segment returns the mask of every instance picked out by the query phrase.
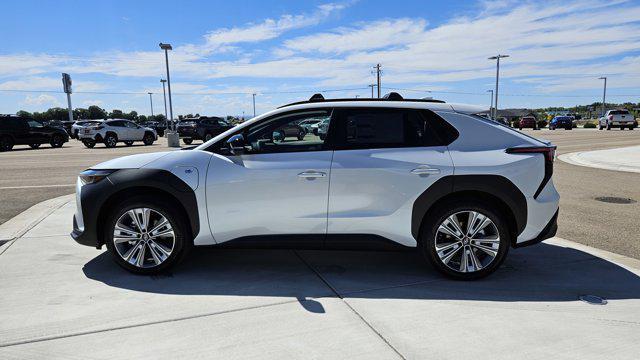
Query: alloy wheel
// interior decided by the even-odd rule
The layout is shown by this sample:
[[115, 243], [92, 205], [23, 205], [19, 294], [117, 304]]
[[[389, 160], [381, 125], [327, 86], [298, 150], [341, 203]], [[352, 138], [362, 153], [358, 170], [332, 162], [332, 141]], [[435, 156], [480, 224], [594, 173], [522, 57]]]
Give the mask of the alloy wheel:
[[173, 227], [168, 219], [162, 213], [150, 208], [134, 208], [123, 213], [118, 219], [115, 224], [113, 232], [113, 244], [118, 254], [122, 259], [130, 264], [139, 268], [150, 268], [158, 266], [167, 260], [172, 253], [175, 245], [176, 237]]
[[462, 211], [453, 214], [446, 218], [438, 227], [435, 237], [435, 250], [441, 262], [451, 270], [462, 273], [470, 273], [482, 270], [494, 261], [498, 254], [500, 243], [500, 234], [494, 222], [488, 216], [476, 211]]

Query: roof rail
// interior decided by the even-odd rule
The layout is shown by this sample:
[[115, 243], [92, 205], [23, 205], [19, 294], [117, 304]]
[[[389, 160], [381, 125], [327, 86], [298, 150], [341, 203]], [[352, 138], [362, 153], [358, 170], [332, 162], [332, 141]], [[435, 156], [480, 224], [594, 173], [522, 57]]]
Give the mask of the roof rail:
[[439, 103], [445, 103], [445, 101], [430, 98], [420, 99], [404, 99], [399, 93], [395, 92], [390, 92], [382, 98], [347, 98], [325, 99], [323, 95], [319, 93], [314, 94], [309, 100], [295, 102], [280, 106], [277, 108], [282, 108], [290, 106], [304, 104], [308, 103], [325, 102], [332, 102], [355, 101], [359, 102], [368, 101], [397, 101], [416, 102]]

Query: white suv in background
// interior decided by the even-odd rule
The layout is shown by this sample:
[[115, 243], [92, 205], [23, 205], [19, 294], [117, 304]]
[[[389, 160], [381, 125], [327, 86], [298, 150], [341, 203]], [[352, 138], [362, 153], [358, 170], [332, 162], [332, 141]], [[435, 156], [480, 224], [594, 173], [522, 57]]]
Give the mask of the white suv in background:
[[123, 119], [110, 119], [102, 122], [95, 123], [82, 127], [78, 133], [78, 139], [82, 141], [85, 146], [89, 148], [93, 148], [97, 142], [103, 142], [105, 146], [110, 148], [115, 147], [118, 142], [124, 142], [127, 146], [131, 146], [136, 141], [141, 141], [146, 145], [152, 145], [157, 139], [157, 134], [155, 130], [147, 127], [143, 127], [131, 121]]
[[[191, 150], [134, 155], [107, 161], [81, 173], [77, 183], [77, 209], [72, 236], [78, 243], [99, 248], [105, 245], [117, 263], [129, 271], [147, 274], [158, 273], [178, 263], [192, 246], [312, 248], [316, 249], [393, 248], [416, 249], [440, 272], [455, 278], [473, 279], [488, 275], [499, 267], [510, 248], [536, 244], [556, 233], [559, 197], [552, 180], [555, 146], [473, 114], [486, 109], [433, 100], [405, 99], [394, 92], [382, 99], [347, 99], [325, 100], [319, 93], [307, 101], [287, 105], [254, 118], [223, 133]], [[310, 119], [327, 118], [327, 131], [323, 136], [308, 134], [302, 139], [278, 137], [278, 129]]]

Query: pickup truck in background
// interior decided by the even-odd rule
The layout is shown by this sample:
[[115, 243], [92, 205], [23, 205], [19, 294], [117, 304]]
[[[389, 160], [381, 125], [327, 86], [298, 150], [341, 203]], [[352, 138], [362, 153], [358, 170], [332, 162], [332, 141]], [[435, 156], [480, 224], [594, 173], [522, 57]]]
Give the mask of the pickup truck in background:
[[619, 127], [622, 131], [625, 127], [632, 131], [637, 125], [635, 121], [634, 116], [630, 114], [628, 110], [623, 109], [621, 110], [610, 110], [606, 112], [605, 116], [600, 118], [598, 126], [599, 130], [605, 129], [610, 130], [615, 127]]

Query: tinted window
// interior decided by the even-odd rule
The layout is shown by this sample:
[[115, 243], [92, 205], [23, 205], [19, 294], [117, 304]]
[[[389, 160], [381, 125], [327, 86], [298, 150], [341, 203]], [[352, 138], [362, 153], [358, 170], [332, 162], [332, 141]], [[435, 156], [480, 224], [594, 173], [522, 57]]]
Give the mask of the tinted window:
[[125, 122], [125, 126], [129, 128], [136, 128], [138, 127], [135, 123], [131, 122]]
[[0, 124], [2, 128], [14, 130], [22, 129], [23, 128], [24, 120], [17, 118], [2, 118], [4, 119], [0, 119]]
[[124, 122], [122, 121], [112, 121], [108, 123], [109, 126], [120, 127], [124, 127]]
[[419, 110], [405, 109], [354, 109], [345, 111], [343, 118], [344, 130], [342, 145], [347, 148], [370, 148], [393, 147], [414, 147], [439, 145], [441, 142], [429, 122], [428, 115]]
[[615, 111], [610, 111], [610, 115], [626, 115], [630, 113], [626, 110], [613, 110]]

